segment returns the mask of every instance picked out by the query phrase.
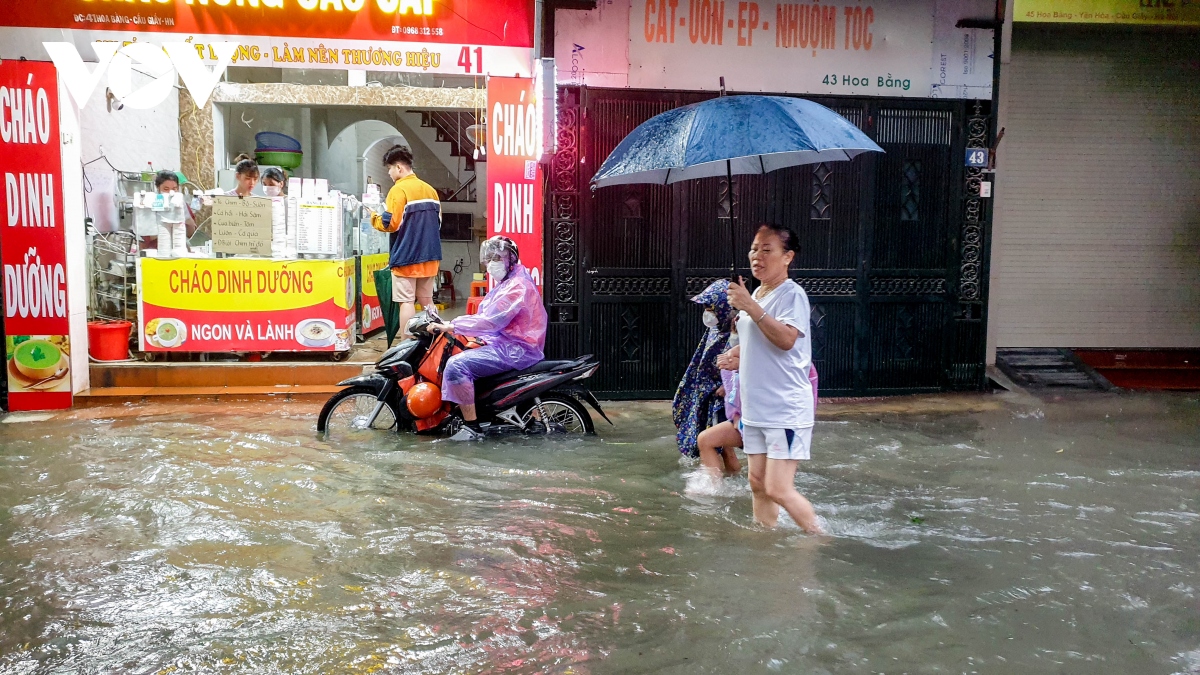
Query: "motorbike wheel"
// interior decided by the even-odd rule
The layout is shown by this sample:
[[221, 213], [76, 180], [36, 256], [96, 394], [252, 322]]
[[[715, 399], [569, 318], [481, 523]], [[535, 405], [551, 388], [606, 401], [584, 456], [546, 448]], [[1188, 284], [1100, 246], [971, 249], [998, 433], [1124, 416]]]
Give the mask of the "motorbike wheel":
[[370, 428], [366, 428], [366, 421], [378, 403], [376, 392], [372, 388], [360, 386], [346, 388], [333, 396], [326, 402], [319, 415], [317, 426], [318, 432], [333, 436], [351, 434], [374, 430], [386, 430], [394, 428], [397, 423], [397, 415], [391, 404], [386, 402]]
[[[580, 402], [571, 395], [551, 392], [540, 396], [542, 407], [545, 411], [552, 431], [563, 431], [569, 434], [584, 434], [591, 435], [595, 433], [593, 421], [590, 415]], [[531, 422], [537, 422], [539, 413], [537, 404], [530, 402], [522, 414], [523, 421], [528, 429]]]

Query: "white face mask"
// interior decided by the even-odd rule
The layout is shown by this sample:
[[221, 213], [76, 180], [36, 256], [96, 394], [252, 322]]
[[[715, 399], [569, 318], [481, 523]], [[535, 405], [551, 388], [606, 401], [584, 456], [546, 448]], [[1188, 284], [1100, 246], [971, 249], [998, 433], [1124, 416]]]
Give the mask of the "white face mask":
[[716, 328], [719, 322], [718, 318], [714, 312], [705, 309], [702, 320], [704, 325], [709, 328]]
[[487, 264], [487, 271], [497, 283], [504, 280], [508, 273], [507, 267], [505, 263], [501, 261], [492, 261]]
[[727, 343], [729, 348], [737, 347], [740, 343], [739, 338], [737, 333], [732, 333], [729, 338]]
[[282, 192], [282, 186], [264, 186], [264, 192], [266, 196], [272, 197], [281, 196]]

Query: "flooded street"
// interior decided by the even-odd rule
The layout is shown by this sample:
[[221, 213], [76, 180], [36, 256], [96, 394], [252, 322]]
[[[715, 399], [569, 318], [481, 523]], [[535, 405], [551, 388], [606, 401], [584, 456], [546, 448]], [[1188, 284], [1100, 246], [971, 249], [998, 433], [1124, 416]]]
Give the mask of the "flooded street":
[[813, 456], [798, 481], [834, 536], [814, 540], [790, 525], [772, 533], [753, 526], [745, 473], [714, 494], [685, 491], [694, 467], [678, 462], [668, 408], [662, 404], [613, 404], [615, 427], [598, 424], [600, 436], [583, 440], [513, 439], [466, 445], [381, 433], [356, 446], [333, 446], [314, 435], [315, 405], [165, 405], [84, 410], [47, 421], [0, 425], [0, 673], [743, 673], [1200, 673], [1200, 400], [1194, 395], [1105, 394], [1036, 404], [1001, 401], [993, 409], [961, 414], [859, 415], [817, 422]]

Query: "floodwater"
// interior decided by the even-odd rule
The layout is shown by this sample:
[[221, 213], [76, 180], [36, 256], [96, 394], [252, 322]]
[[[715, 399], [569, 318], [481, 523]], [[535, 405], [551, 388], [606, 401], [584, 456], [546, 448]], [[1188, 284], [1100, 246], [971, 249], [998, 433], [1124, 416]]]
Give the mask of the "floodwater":
[[464, 446], [379, 433], [357, 447], [332, 447], [314, 435], [313, 405], [148, 406], [78, 411], [49, 421], [0, 425], [0, 673], [1137, 673], [1200, 673], [1200, 400], [1194, 395], [1097, 394], [1070, 400], [1022, 402], [999, 398], [993, 409], [970, 413], [861, 415], [817, 423], [813, 459], [798, 480], [833, 536], [809, 538], [791, 526], [768, 532], [753, 526], [745, 477], [706, 495], [686, 492], [694, 468], [677, 461], [668, 410], [661, 404], [615, 406], [614, 426], [587, 440], [512, 439]]

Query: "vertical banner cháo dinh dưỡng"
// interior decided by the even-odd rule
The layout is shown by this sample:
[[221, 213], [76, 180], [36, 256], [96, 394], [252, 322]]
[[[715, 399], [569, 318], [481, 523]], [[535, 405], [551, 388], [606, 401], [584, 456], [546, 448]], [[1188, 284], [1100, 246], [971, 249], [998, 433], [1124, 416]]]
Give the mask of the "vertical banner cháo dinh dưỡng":
[[0, 257], [3, 262], [5, 349], [10, 410], [64, 409], [72, 406], [65, 239], [63, 226], [62, 169], [58, 112], [58, 84], [54, 66], [47, 62], [5, 60], [0, 66], [0, 189], [3, 193], [4, 213], [0, 233]]
[[541, 112], [533, 79], [516, 77], [489, 77], [487, 94], [487, 153], [488, 237], [502, 235], [512, 239], [519, 247], [521, 260], [540, 289], [543, 282], [543, 235], [542, 170], [539, 163], [543, 145]]

